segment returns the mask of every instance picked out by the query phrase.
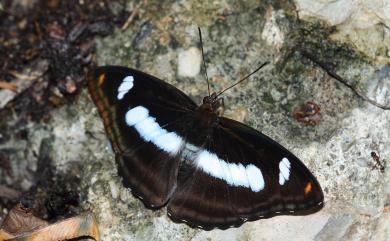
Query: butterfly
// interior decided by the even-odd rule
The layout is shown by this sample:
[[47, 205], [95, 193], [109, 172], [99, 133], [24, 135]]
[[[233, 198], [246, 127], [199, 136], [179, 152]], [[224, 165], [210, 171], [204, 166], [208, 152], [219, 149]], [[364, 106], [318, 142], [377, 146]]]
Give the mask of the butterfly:
[[275, 141], [258, 131], [240, 122], [220, 116], [218, 110], [220, 103], [219, 94], [210, 94], [204, 98], [202, 103], [198, 105], [180, 90], [158, 78], [134, 69], [117, 66], [102, 66], [89, 73], [88, 80], [88, 89], [104, 123], [105, 129], [114, 150], [119, 174], [122, 178], [124, 186], [130, 188], [133, 194], [140, 199], [148, 208], [157, 209], [167, 206], [167, 214], [173, 221], [187, 224], [192, 227], [207, 230], [215, 228], [224, 229], [231, 227], [237, 227], [246, 222], [279, 215], [304, 215], [314, 213], [323, 207], [323, 192], [317, 180], [304, 164], [293, 154]]

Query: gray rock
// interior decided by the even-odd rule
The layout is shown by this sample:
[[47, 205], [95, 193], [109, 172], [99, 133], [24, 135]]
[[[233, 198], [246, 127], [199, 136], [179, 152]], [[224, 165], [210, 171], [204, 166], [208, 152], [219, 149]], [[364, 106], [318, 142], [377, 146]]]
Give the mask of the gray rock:
[[[141, 16], [134, 21], [125, 32], [118, 30], [114, 34], [97, 42], [97, 61], [101, 64], [118, 64], [139, 69], [165, 80], [187, 93], [199, 103], [208, 90], [202, 72], [192, 77], [178, 75], [178, 54], [183, 49], [193, 48], [198, 45], [197, 25], [202, 26], [205, 53], [212, 90], [217, 91], [227, 87], [267, 60], [272, 61], [270, 65], [238, 87], [225, 93], [226, 114], [260, 130], [292, 151], [305, 163], [318, 179], [325, 192], [325, 208], [316, 214], [299, 217], [284, 216], [247, 223], [239, 228], [206, 232], [171, 222], [164, 209], [157, 211], [148, 210], [124, 188], [117, 173], [114, 157], [96, 109], [84, 90], [78, 102], [55, 111], [53, 120], [47, 124], [32, 124], [32, 136], [39, 137], [23, 143], [10, 140], [0, 149], [12, 146], [19, 149], [18, 155], [13, 157], [20, 166], [34, 165], [34, 157], [27, 163], [24, 158], [39, 146], [43, 136], [49, 136], [53, 141], [52, 159], [58, 173], [77, 176], [81, 179], [82, 208], [91, 208], [98, 217], [103, 240], [358, 240], [388, 240], [390, 227], [389, 205], [390, 185], [390, 173], [387, 167], [384, 173], [372, 168], [374, 163], [370, 155], [371, 151], [379, 152], [381, 160], [388, 163], [390, 159], [390, 112], [374, 106], [360, 99], [349, 89], [331, 77], [321, 68], [302, 54], [302, 49], [310, 53], [370, 98], [384, 105], [390, 104], [389, 89], [389, 57], [385, 47], [390, 40], [388, 32], [388, 19], [381, 9], [376, 8], [378, 25], [365, 26], [365, 31], [355, 31], [352, 39], [345, 27], [354, 24], [350, 17], [362, 19], [365, 15], [349, 14], [357, 8], [348, 1], [321, 1], [321, 11], [314, 11], [318, 5], [310, 9], [309, 1], [296, 1], [302, 20], [297, 22], [294, 6], [286, 1], [276, 1], [270, 5], [256, 1], [236, 2], [217, 1], [212, 3], [195, 1], [164, 3], [151, 1], [142, 7]], [[317, 126], [305, 126], [292, 118], [292, 108], [308, 100], [312, 100], [321, 107], [322, 119]], [[362, 1], [357, 2], [371, 10], [372, 5]], [[381, 50], [373, 43], [381, 42]], [[341, 15], [339, 7], [343, 6]]]
[[[317, 214], [305, 217], [278, 217], [246, 224], [239, 228], [225, 231], [216, 230], [209, 232], [191, 230], [195, 240], [359, 240], [374, 236], [381, 240], [385, 240], [384, 236], [375, 233], [389, 228], [388, 216], [383, 211], [388, 190], [389, 172], [382, 173], [376, 169], [372, 170], [373, 162], [370, 156], [371, 151], [379, 152], [383, 161], [389, 159], [390, 153], [387, 147], [389, 143], [390, 113], [362, 101], [350, 90], [332, 78], [321, 68], [298, 53], [296, 46], [301, 37], [296, 37], [298, 29], [293, 6], [281, 1], [273, 6], [250, 3], [240, 4], [223, 3], [217, 8], [204, 4], [195, 15], [187, 11], [197, 7], [197, 3], [174, 4], [169, 8], [163, 10], [151, 20], [156, 28], [152, 30], [151, 37], [157, 40], [166, 35], [167, 30], [184, 50], [196, 45], [198, 41], [194, 20], [200, 24], [203, 30], [206, 59], [213, 91], [225, 88], [265, 60], [270, 60], [273, 64], [263, 70], [250, 80], [226, 94], [225, 101], [229, 117], [239, 119], [259, 129], [296, 153], [316, 175], [325, 191], [326, 207]], [[299, 27], [310, 31], [305, 37], [305, 43], [301, 47], [317, 56], [319, 60], [336, 64], [334, 70], [370, 98], [382, 104], [389, 104], [389, 86], [387, 66], [381, 61], [372, 61], [375, 55], [366, 58], [349, 38], [341, 38], [343, 29], [338, 29], [320, 22], [318, 18], [326, 20], [332, 24], [342, 24], [356, 7], [347, 1], [338, 1], [327, 6], [323, 15], [310, 15], [309, 7], [297, 0], [299, 8], [306, 13]], [[164, 56], [175, 56], [176, 49], [158, 44], [133, 47], [131, 52], [118, 56], [116, 49], [122, 45], [121, 39], [134, 39], [143, 24], [141, 20], [125, 32], [102, 40], [98, 58], [101, 63], [109, 63], [111, 57], [124, 59], [122, 63], [155, 75], [178, 87], [199, 101], [208, 91], [202, 73], [192, 78], [182, 78], [176, 71], [178, 59], [170, 57], [170, 67], [158, 60]], [[291, 118], [292, 107], [311, 99], [322, 107], [322, 123], [314, 127], [303, 126]], [[159, 225], [149, 225], [151, 237], [162, 226], [167, 226], [166, 233], [171, 233], [173, 225], [178, 230], [189, 230], [186, 226], [170, 224], [163, 212], [151, 213], [147, 210], [138, 210], [157, 217]], [[168, 16], [175, 16], [163, 32], [157, 26]], [[234, 115], [234, 110], [246, 107], [244, 117]], [[373, 46], [365, 44], [365, 52], [372, 53]], [[378, 218], [382, 220], [380, 229], [371, 224], [378, 222]], [[373, 25], [369, 31], [385, 31]], [[173, 69], [170, 74], [159, 69]], [[173, 240], [181, 240], [174, 235]], [[337, 41], [331, 37], [337, 35]], [[340, 9], [343, 14], [336, 14]], [[385, 58], [380, 54], [379, 59]]]

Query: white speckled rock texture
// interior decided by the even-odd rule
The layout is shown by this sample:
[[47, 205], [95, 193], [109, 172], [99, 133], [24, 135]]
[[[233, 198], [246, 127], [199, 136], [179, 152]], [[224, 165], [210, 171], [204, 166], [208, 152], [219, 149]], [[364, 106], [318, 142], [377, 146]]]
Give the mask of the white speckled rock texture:
[[[373, 106], [361, 100], [348, 89], [326, 74], [324, 70], [298, 55], [292, 58], [285, 54], [286, 49], [294, 49], [294, 34], [298, 31], [293, 20], [297, 9], [303, 27], [320, 22], [315, 28], [324, 29], [306, 37], [315, 43], [319, 54], [332, 50], [333, 55], [325, 55], [339, 60], [337, 72], [352, 82], [368, 96], [382, 104], [390, 104], [390, 85], [389, 56], [385, 50], [377, 51], [378, 46], [370, 43], [381, 42], [380, 46], [387, 49], [390, 38], [388, 34], [388, 17], [381, 8], [363, 1], [296, 1], [295, 7], [282, 1], [278, 5], [232, 4], [220, 1], [215, 5], [205, 6], [198, 12], [192, 13], [198, 6], [196, 2], [175, 3], [165, 9], [164, 15], [175, 16], [172, 22], [175, 26], [165, 31], [154, 30], [155, 35], [165, 35], [167, 31], [173, 31], [170, 36], [180, 42], [181, 49], [169, 47], [160, 55], [142, 50], [152, 48], [144, 43], [129, 47], [129, 51], [142, 60], [136, 67], [168, 81], [198, 100], [205, 94], [207, 89], [202, 74], [184, 74], [182, 69], [183, 51], [197, 45], [196, 26], [200, 25], [203, 30], [205, 51], [209, 74], [214, 89], [223, 89], [266, 59], [277, 65], [268, 67], [241, 87], [233, 90], [226, 96], [228, 116], [245, 122], [259, 129], [289, 148], [302, 159], [318, 178], [325, 192], [326, 207], [315, 215], [300, 217], [278, 217], [245, 224], [241, 227], [224, 231], [216, 230], [208, 232], [188, 229], [185, 225], [172, 224], [163, 212], [153, 213], [141, 209], [136, 212], [148, 213], [152, 220], [146, 229], [149, 236], [141, 236], [146, 231], [137, 229], [140, 220], [133, 218], [135, 234], [132, 238], [141, 240], [145, 237], [165, 240], [211, 240], [367, 240], [373, 237], [377, 240], [388, 240], [390, 224], [388, 205], [390, 201], [389, 170], [382, 173], [376, 169], [372, 169], [373, 161], [370, 156], [371, 151], [377, 151], [383, 160], [389, 160], [390, 128], [390, 112]], [[306, 100], [313, 100], [321, 106], [323, 118], [318, 126], [308, 127], [297, 123], [291, 116], [292, 107]], [[100, 41], [99, 63], [110, 63], [111, 47], [124, 44], [110, 39]], [[134, 36], [140, 23], [136, 23], [132, 28], [120, 35]], [[334, 50], [341, 44], [346, 45], [346, 52]], [[284, 70], [279, 68], [278, 63], [286, 61]], [[233, 110], [244, 108], [243, 116]], [[128, 65], [133, 66], [130, 56]], [[153, 20], [158, 27], [158, 18]], [[111, 231], [105, 231], [108, 238]], [[198, 67], [198, 55], [195, 62]], [[187, 231], [188, 236], [181, 236]], [[334, 27], [331, 31], [325, 29]], [[121, 229], [126, 229], [124, 224]]]
[[300, 15], [304, 19], [320, 19], [326, 22], [331, 26], [336, 26], [339, 30], [331, 37], [340, 41], [346, 41], [353, 45], [357, 50], [362, 52], [382, 63], [389, 63], [387, 50], [390, 48], [390, 1], [386, 0], [372, 0], [368, 1], [362, 0], [324, 0], [320, 1], [312, 0], [296, 0], [295, 2]]
[[[53, 140], [52, 159], [58, 173], [78, 176], [81, 180], [82, 206], [95, 212], [98, 218], [103, 241], [139, 240], [197, 240], [249, 240], [254, 241], [287, 240], [306, 241], [367, 240], [386, 241], [390, 238], [390, 111], [376, 107], [361, 99], [348, 88], [327, 74], [325, 70], [303, 55], [304, 51], [311, 53], [367, 96], [384, 105], [390, 105], [390, 1], [354, 1], [350, 0], [330, 1], [295, 0], [295, 5], [288, 1], [273, 1], [269, 4], [252, 1], [217, 1], [210, 3], [202, 1], [173, 1], [163, 4], [157, 1], [149, 1], [126, 31], [117, 30], [114, 35], [98, 40], [96, 58], [99, 64], [117, 64], [132, 67], [156, 76], [176, 86], [198, 102], [207, 92], [207, 86], [200, 68], [200, 51], [198, 44], [197, 26], [201, 26], [208, 71], [212, 89], [219, 90], [227, 87], [267, 60], [272, 63], [251, 79], [225, 94], [225, 116], [239, 120], [258, 129], [288, 148], [302, 160], [319, 180], [325, 194], [325, 207], [318, 213], [308, 216], [283, 216], [247, 223], [238, 228], [226, 230], [201, 231], [171, 222], [164, 208], [157, 211], [149, 210], [124, 187], [117, 173], [115, 159], [96, 109], [85, 90], [77, 102], [60, 109], [52, 115], [56, 117], [48, 124], [34, 124], [31, 141], [15, 145], [23, 154], [15, 159], [14, 165], [24, 165], [23, 158], [39, 146], [40, 141], [48, 136]], [[313, 101], [321, 107], [322, 120], [317, 126], [306, 126], [292, 118], [292, 108], [309, 100]], [[388, 165], [383, 173], [373, 167], [374, 162], [370, 155], [372, 151], [379, 153], [381, 161]], [[188, 61], [187, 57], [192, 61], [190, 70], [179, 61]], [[136, 5], [129, 1], [129, 9]]]

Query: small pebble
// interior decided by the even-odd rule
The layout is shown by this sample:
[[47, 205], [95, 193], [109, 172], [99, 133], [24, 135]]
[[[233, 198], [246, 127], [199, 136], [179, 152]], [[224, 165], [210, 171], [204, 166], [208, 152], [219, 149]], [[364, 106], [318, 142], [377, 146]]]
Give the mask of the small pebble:
[[199, 49], [194, 47], [192, 47], [187, 50], [186, 50], [179, 52], [178, 59], [178, 75], [184, 77], [194, 77], [199, 74], [201, 65], [201, 53]]

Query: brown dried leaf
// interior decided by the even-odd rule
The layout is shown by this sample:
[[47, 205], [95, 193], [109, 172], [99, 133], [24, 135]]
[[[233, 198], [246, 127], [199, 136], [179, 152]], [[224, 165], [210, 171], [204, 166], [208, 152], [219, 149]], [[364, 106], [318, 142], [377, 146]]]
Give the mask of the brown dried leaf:
[[18, 205], [10, 211], [0, 229], [0, 241], [14, 240], [33, 241], [53, 241], [73, 239], [86, 236], [90, 237], [98, 241], [100, 241], [100, 236], [96, 219], [91, 211], [83, 214], [57, 222], [49, 225], [47, 222], [34, 216], [25, 210], [21, 205]]
[[0, 228], [4, 231], [10, 234], [15, 236], [24, 234], [44, 227], [48, 225], [48, 222], [39, 218], [35, 217], [28, 209], [24, 208], [21, 204], [17, 204], [14, 208], [12, 208], [4, 220]]
[[14, 91], [18, 90], [17, 89], [17, 88], [16, 84], [4, 81], [0, 81], [0, 88], [7, 89]]

